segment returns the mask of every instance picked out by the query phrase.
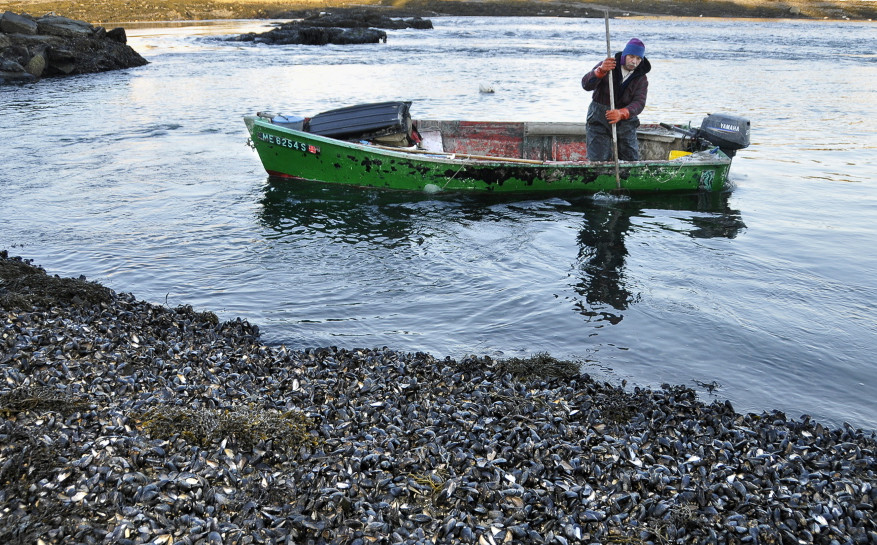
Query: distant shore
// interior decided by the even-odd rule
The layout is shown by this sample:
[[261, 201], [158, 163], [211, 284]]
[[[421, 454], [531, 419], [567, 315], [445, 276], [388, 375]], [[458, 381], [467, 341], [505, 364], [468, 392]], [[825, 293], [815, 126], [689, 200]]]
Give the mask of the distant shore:
[[471, 16], [527, 16], [602, 17], [606, 10], [613, 17], [658, 16], [745, 18], [769, 18], [871, 20], [877, 19], [877, 2], [865, 0], [832, 0], [822, 1], [800, 0], [723, 0], [719, 1], [673, 0], [524, 1], [520, 0], [414, 0], [407, 2], [365, 0], [355, 3], [327, 0], [312, 1], [294, 0], [107, 0], [84, 2], [77, 0], [0, 0], [0, 10], [40, 16], [50, 12], [95, 24], [160, 21], [229, 19], [274, 19], [297, 18], [320, 11], [346, 9], [378, 9], [392, 16], [415, 16], [432, 17], [446, 15]]

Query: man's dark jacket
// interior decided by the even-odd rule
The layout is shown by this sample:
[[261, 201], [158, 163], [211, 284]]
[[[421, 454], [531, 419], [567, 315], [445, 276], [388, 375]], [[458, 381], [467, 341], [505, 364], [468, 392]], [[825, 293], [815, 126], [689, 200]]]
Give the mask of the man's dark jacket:
[[[645, 107], [648, 89], [648, 80], [646, 75], [652, 68], [647, 58], [643, 58], [640, 64], [624, 84], [621, 84], [621, 61], [622, 53], [615, 53], [616, 67], [613, 71], [612, 78], [615, 84], [615, 109], [627, 108], [631, 118], [637, 116]], [[594, 91], [592, 96], [593, 100], [608, 107], [610, 106], [610, 98], [608, 85], [609, 77], [598, 78], [594, 72], [602, 63], [602, 61], [582, 78], [582, 87], [588, 91]]]

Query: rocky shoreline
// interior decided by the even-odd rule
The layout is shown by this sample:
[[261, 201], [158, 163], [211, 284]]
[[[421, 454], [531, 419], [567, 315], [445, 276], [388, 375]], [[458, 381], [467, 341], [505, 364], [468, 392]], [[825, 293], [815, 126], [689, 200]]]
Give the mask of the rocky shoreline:
[[36, 18], [26, 14], [18, 14], [7, 11], [0, 14], [0, 85], [14, 83], [18, 84], [35, 82], [44, 77], [54, 77], [101, 72], [145, 65], [147, 61], [127, 44], [126, 31], [120, 27], [109, 30], [89, 23], [51, 14]]
[[[129, 46], [124, 28], [118, 27], [108, 31], [100, 26], [94, 26], [86, 22], [52, 14], [36, 18], [30, 15], [8, 11], [0, 13], [0, 85], [32, 83], [44, 77], [55, 77], [107, 71], [146, 65], [147, 61]], [[318, 13], [282, 24], [267, 32], [246, 34], [234, 37], [229, 41], [251, 41], [266, 44], [282, 45], [291, 44], [317, 45], [336, 44], [362, 44], [386, 42], [387, 34], [383, 29], [400, 29], [405, 28], [432, 29], [432, 22], [418, 17], [406, 19], [394, 18], [367, 9], [354, 9], [336, 13]]]
[[796, 420], [781, 413], [737, 414], [728, 402], [703, 403], [688, 387], [666, 385], [660, 390], [626, 389], [579, 374], [575, 365], [540, 354], [530, 359], [498, 361], [474, 356], [458, 361], [382, 348], [362, 349], [327, 347], [297, 351], [260, 343], [258, 327], [240, 319], [221, 323], [213, 313], [154, 305], [83, 279], [60, 278], [0, 251], [0, 374], [0, 543], [22, 543], [350, 543], [480, 543], [772, 543], [877, 544], [876, 435], [846, 425], [831, 430], [805, 417]]
[[249, 33], [229, 38], [228, 41], [251, 42], [273, 45], [302, 44], [302, 45], [351, 44], [387, 43], [387, 34], [383, 29], [416, 29], [425, 30], [433, 28], [432, 21], [418, 17], [406, 19], [389, 17], [371, 10], [351, 10], [340, 13], [320, 13], [276, 25], [272, 30], [259, 33]]

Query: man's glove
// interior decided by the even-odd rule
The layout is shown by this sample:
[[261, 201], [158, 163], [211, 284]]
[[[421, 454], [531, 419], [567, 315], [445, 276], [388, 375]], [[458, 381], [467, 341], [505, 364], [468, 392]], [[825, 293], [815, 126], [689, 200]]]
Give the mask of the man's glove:
[[595, 69], [595, 74], [598, 78], [602, 78], [612, 71], [616, 66], [616, 62], [613, 57], [609, 57], [604, 60], [600, 66]]
[[608, 110], [606, 113], [606, 118], [610, 124], [615, 124], [622, 120], [627, 120], [630, 116], [629, 112], [627, 108], [620, 108], [622, 109]]

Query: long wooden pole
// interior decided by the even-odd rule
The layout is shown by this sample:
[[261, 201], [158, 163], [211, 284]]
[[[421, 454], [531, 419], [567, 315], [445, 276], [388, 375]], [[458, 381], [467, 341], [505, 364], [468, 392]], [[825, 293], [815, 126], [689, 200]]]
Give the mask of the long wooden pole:
[[[616, 124], [611, 124], [612, 140], [616, 182], [616, 189], [620, 190], [621, 186], [619, 164], [617, 137], [617, 129]], [[607, 54], [607, 58], [612, 56], [610, 41], [609, 22], [609, 12], [604, 10], [605, 18], [606, 40]], [[614, 75], [611, 70], [608, 75], [609, 79], [610, 109], [615, 110], [614, 84]]]
[[372, 144], [370, 147], [402, 153], [411, 153], [433, 155], [441, 155], [451, 159], [467, 159], [498, 162], [507, 162], [533, 164], [545, 164], [545, 160], [537, 160], [509, 157], [482, 155], [478, 155], [462, 153], [438, 152], [422, 149], [416, 149], [404, 148]]

